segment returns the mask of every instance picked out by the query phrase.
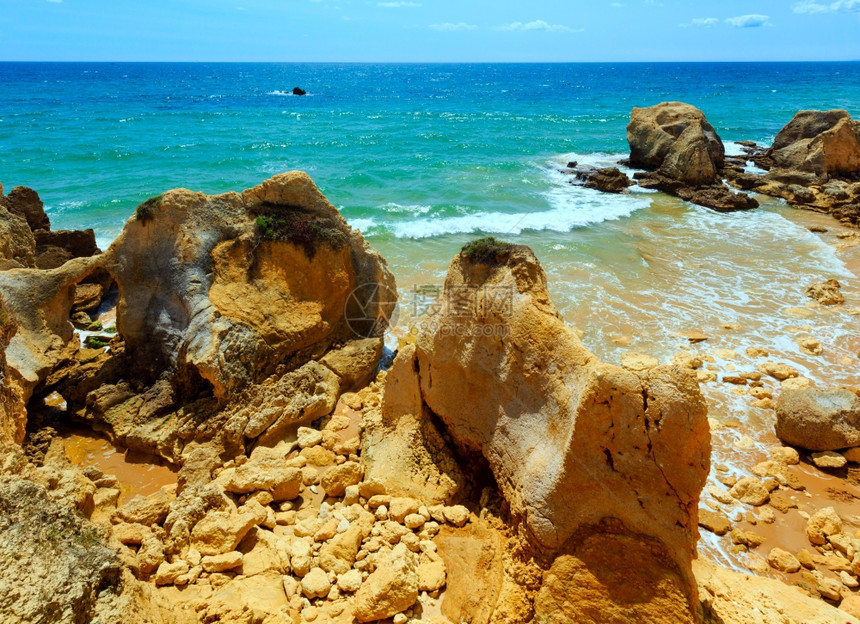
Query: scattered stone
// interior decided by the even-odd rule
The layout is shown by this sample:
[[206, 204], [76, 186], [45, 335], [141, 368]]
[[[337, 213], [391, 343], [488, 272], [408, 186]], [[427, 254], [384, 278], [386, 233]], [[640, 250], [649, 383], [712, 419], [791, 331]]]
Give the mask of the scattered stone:
[[468, 521], [470, 516], [470, 512], [465, 506], [459, 505], [444, 508], [444, 517], [447, 522], [457, 527], [463, 527]]
[[831, 279], [824, 282], [810, 285], [805, 291], [806, 295], [820, 304], [825, 306], [836, 305], [844, 303], [844, 297], [840, 291], [841, 285], [836, 279]]
[[745, 354], [749, 357], [753, 358], [768, 357], [770, 352], [766, 349], [758, 347], [750, 347], [745, 350]]
[[361, 480], [363, 472], [361, 465], [357, 462], [347, 461], [340, 465], [329, 468], [323, 475], [320, 480], [321, 487], [325, 490], [327, 495], [336, 497], [345, 494], [347, 487], [357, 485]]
[[736, 545], [743, 545], [753, 550], [765, 542], [765, 538], [749, 531], [745, 531], [736, 528], [731, 531], [732, 543]]
[[418, 574], [418, 582], [419, 590], [431, 592], [439, 590], [446, 585], [446, 570], [444, 562], [440, 560], [419, 565], [417, 570]]
[[356, 593], [353, 604], [353, 615], [358, 622], [369, 622], [393, 616], [410, 608], [417, 601], [419, 582], [415, 557], [403, 544], [397, 544], [389, 556], [378, 563], [377, 569], [367, 578]]
[[795, 448], [784, 446], [778, 446], [769, 448], [769, 455], [772, 460], [785, 465], [795, 465], [799, 463], [799, 454]]
[[757, 366], [757, 369], [762, 373], [781, 381], [789, 378], [798, 376], [798, 372], [794, 369], [787, 365], [782, 363], [766, 362]]
[[322, 441], [322, 432], [313, 428], [307, 427], [299, 427], [297, 435], [297, 443], [300, 448], [303, 449], [319, 445]]
[[714, 485], [708, 485], [706, 489], [711, 496], [718, 501], [723, 504], [730, 505], [734, 503], [734, 500], [732, 496], [729, 491], [724, 490]]
[[815, 545], [823, 545], [827, 543], [828, 536], [837, 534], [842, 532], [843, 525], [841, 519], [838, 515], [833, 507], [827, 507], [819, 510], [808, 519], [806, 527], [806, 534], [810, 542]]
[[156, 572], [154, 580], [156, 585], [167, 585], [175, 583], [178, 577], [188, 572], [189, 568], [187, 562], [181, 560], [173, 563], [164, 562], [160, 564]]
[[746, 477], [741, 479], [735, 484], [730, 491], [731, 496], [743, 503], [758, 506], [765, 504], [770, 499], [770, 493], [761, 480], [754, 477]]
[[201, 562], [203, 570], [210, 573], [234, 569], [240, 566], [243, 560], [243, 554], [237, 551], [233, 551], [217, 555], [213, 555], [202, 557]]
[[626, 352], [621, 357], [620, 363], [622, 367], [635, 371], [644, 371], [655, 367], [659, 365], [659, 361], [655, 358], [645, 354], [634, 352]]
[[340, 590], [350, 593], [358, 591], [362, 583], [362, 575], [360, 571], [356, 569], [352, 569], [338, 576], [337, 585]]
[[773, 548], [768, 555], [767, 560], [769, 565], [773, 568], [781, 572], [792, 573], [799, 571], [802, 566], [795, 556], [788, 552], [779, 548]]
[[327, 597], [331, 589], [331, 584], [327, 573], [318, 567], [310, 570], [301, 580], [302, 592], [308, 598], [323, 598]]
[[847, 463], [847, 459], [840, 453], [833, 451], [820, 451], [811, 454], [812, 461], [817, 467], [827, 469], [836, 469], [843, 468]]
[[860, 397], [848, 389], [839, 389], [826, 391], [813, 388], [784, 389], [777, 403], [775, 431], [778, 437], [788, 444], [816, 451], [836, 450], [860, 445]]
[[812, 337], [798, 337], [796, 341], [801, 350], [808, 355], [821, 355], [823, 352], [823, 348], [820, 341]]
[[731, 529], [731, 523], [724, 515], [708, 510], [699, 509], [698, 525], [719, 536], [726, 535]]
[[816, 583], [816, 589], [818, 590], [822, 597], [832, 600], [837, 601], [841, 600], [841, 583], [835, 579], [826, 577], [817, 570], [814, 570], [810, 573], [815, 577]]

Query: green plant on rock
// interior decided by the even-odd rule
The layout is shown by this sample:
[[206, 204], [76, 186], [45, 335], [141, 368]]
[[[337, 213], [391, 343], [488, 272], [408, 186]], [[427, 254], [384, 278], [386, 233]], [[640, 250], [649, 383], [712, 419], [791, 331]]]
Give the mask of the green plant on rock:
[[258, 238], [265, 241], [280, 241], [289, 242], [304, 249], [309, 258], [313, 258], [320, 245], [325, 245], [338, 250], [348, 243], [347, 235], [342, 226], [335, 218], [315, 214], [297, 206], [262, 203], [253, 209]]
[[103, 348], [107, 346], [107, 342], [105, 342], [96, 336], [87, 336], [84, 341], [84, 346], [91, 349], [99, 349]]
[[139, 205], [137, 207], [135, 211], [135, 217], [138, 221], [145, 222], [153, 219], [155, 215], [155, 210], [161, 205], [163, 198], [162, 194], [148, 199]]
[[473, 263], [484, 264], [495, 264], [506, 262], [515, 246], [513, 244], [498, 240], [493, 237], [485, 237], [467, 243], [461, 250], [461, 254], [468, 260]]

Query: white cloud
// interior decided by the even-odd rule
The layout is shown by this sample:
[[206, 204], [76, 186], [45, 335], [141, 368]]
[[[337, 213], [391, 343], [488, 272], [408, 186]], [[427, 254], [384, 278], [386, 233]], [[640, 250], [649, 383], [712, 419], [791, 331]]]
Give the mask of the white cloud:
[[52, 3], [62, 3], [63, 0], [47, 0], [47, 2]]
[[513, 31], [536, 31], [540, 30], [550, 32], [582, 32], [583, 29], [575, 30], [563, 25], [554, 24], [550, 24], [543, 20], [537, 20], [528, 23], [516, 22], [498, 27], [498, 30]]
[[454, 23], [446, 22], [444, 23], [432, 24], [428, 26], [432, 30], [443, 32], [448, 32], [470, 30], [476, 30], [477, 26], [462, 22]]
[[376, 6], [387, 8], [395, 8], [416, 7], [420, 7], [423, 5], [420, 3], [404, 1], [395, 1], [393, 2], [378, 2]]
[[627, 6], [626, 4], [619, 2], [612, 2], [610, 5], [611, 7], [616, 8], [622, 8]]
[[725, 21], [735, 27], [740, 28], [755, 28], [770, 25], [769, 21], [769, 16], [756, 14], [750, 14], [726, 19]]
[[837, 0], [828, 4], [824, 4], [810, 0], [804, 0], [793, 5], [793, 12], [799, 14], [835, 13], [842, 12], [860, 12], [860, 0]]
[[695, 18], [690, 21], [692, 22], [680, 24], [680, 27], [685, 28], [692, 26], [705, 27], [709, 28], [713, 27], [719, 23], [719, 18], [707, 17], [709, 18]]

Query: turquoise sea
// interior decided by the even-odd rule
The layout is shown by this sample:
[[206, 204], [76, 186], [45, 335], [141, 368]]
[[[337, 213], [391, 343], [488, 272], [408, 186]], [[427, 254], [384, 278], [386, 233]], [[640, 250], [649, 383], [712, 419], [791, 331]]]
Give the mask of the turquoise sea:
[[[599, 358], [616, 364], [627, 350], [646, 352], [663, 361], [690, 345], [682, 333], [698, 328], [710, 338], [693, 348], [716, 373], [754, 369], [758, 361], [744, 354], [749, 346], [768, 348], [772, 360], [788, 363], [820, 386], [859, 385], [860, 247], [846, 246], [838, 225], [828, 217], [792, 209], [763, 196], [761, 209], [743, 213], [721, 214], [634, 186], [628, 195], [608, 195], [574, 186], [560, 170], [571, 159], [583, 164], [612, 165], [627, 152], [625, 129], [632, 107], [679, 99], [701, 108], [733, 153], [740, 153], [733, 141], [753, 140], [766, 145], [797, 110], [843, 108], [860, 119], [860, 62], [846, 63], [614, 64], [172, 64], [0, 63], [0, 181], [7, 190], [23, 184], [39, 191], [55, 229], [94, 228], [101, 246], [109, 245], [139, 202], [174, 186], [212, 193], [248, 188], [281, 171], [305, 169], [333, 204], [384, 254], [397, 278], [402, 302], [394, 343], [421, 309], [420, 286], [441, 283], [450, 260], [463, 243], [483, 232], [533, 247], [548, 273], [553, 301]], [[723, 383], [703, 383], [713, 421], [714, 464], [742, 476], [774, 442], [772, 412], [750, 406], [750, 397]], [[848, 305], [826, 310], [812, 305], [802, 292], [807, 284], [829, 278], [840, 279]], [[701, 548], [728, 566], [743, 567], [745, 561], [708, 533]], [[811, 336], [822, 342], [821, 356], [805, 355], [796, 340]], [[808, 231], [811, 223], [828, 228], [824, 235]], [[294, 86], [305, 88], [307, 96], [290, 95]]]

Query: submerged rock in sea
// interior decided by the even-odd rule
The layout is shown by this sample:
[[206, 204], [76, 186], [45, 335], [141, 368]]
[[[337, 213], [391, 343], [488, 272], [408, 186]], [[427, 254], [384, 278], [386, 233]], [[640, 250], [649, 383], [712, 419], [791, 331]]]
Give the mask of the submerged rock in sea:
[[[696, 596], [690, 563], [696, 552], [698, 495], [708, 473], [710, 442], [705, 403], [692, 371], [662, 365], [638, 372], [600, 363], [582, 345], [549, 300], [546, 275], [530, 248], [480, 241], [465, 247], [448, 268], [441, 312], [421, 319], [415, 349], [403, 350], [385, 382], [411, 390], [391, 396], [386, 388], [385, 403], [411, 396], [410, 412], [442, 423], [466, 465], [489, 467], [530, 550], [550, 566], [535, 605], [539, 621], [602, 621], [594, 613], [636, 614], [647, 619], [673, 610], [675, 621], [691, 621]], [[597, 591], [598, 579], [616, 579], [618, 592]], [[631, 567], [622, 552], [642, 563]], [[631, 593], [620, 591], [621, 586], [643, 588]], [[578, 599], [558, 601], [575, 590]], [[656, 575], [664, 580], [660, 585], [651, 583]]]

